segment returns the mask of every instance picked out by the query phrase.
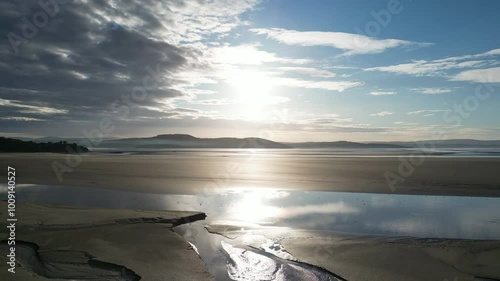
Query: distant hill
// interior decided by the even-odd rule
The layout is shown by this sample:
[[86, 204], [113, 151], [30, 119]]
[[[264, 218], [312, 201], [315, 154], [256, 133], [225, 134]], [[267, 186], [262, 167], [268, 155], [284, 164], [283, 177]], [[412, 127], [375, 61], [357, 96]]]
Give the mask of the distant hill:
[[98, 147], [103, 148], [133, 149], [138, 148], [157, 149], [180, 148], [273, 148], [275, 149], [290, 148], [288, 145], [260, 138], [198, 138], [190, 135], [182, 134], [165, 134], [153, 137], [145, 138], [132, 138], [112, 140], [105, 141]]
[[[395, 149], [418, 148], [422, 146], [428, 147], [430, 143], [436, 148], [500, 148], [500, 140], [489, 140], [457, 139], [431, 141], [399, 142], [401, 141], [387, 142], [367, 142], [367, 143], [344, 141], [319, 142], [282, 143], [260, 138], [251, 137], [249, 138], [234, 138], [230, 137], [212, 138], [200, 138], [186, 134], [163, 134], [152, 137], [113, 139], [106, 139], [100, 143], [99, 148], [128, 150], [139, 149], [171, 149], [194, 148], [246, 148], [279, 149], [293, 148], [314, 149]], [[35, 139], [22, 139], [22, 140], [35, 143], [58, 143], [65, 142], [82, 146], [89, 145], [89, 141], [84, 138], [43, 137]]]
[[363, 143], [343, 141], [338, 141], [334, 142], [315, 142], [293, 143], [288, 144], [295, 148], [322, 148], [353, 149], [370, 148], [375, 149], [373, 148], [387, 149], [394, 148], [392, 149], [401, 148], [408, 148], [408, 146], [398, 145], [399, 144], [379, 143]]
[[26, 141], [15, 139], [10, 138], [0, 137], [0, 152], [52, 152], [56, 153], [89, 152], [88, 148], [82, 146], [75, 143], [69, 143], [65, 141], [41, 143], [40, 142]]
[[427, 146], [431, 145], [437, 148], [500, 148], [500, 140], [485, 140], [463, 139], [450, 139], [446, 140], [428, 140], [409, 142], [377, 142], [377, 144], [389, 144], [406, 146], [411, 147], [416, 147]]

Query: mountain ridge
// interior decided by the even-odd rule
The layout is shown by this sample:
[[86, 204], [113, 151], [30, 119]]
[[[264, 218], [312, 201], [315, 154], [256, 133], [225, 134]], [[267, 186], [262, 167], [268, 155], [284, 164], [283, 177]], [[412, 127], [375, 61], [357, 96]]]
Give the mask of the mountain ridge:
[[[253, 137], [238, 138], [234, 137], [204, 138], [197, 137], [189, 134], [160, 134], [155, 136], [113, 139], [104, 139], [97, 147], [102, 148], [137, 149], [166, 149], [189, 148], [261, 148], [284, 149], [288, 148], [329, 149], [393, 149], [418, 148], [425, 147], [448, 148], [472, 148], [470, 147], [485, 148], [500, 147], [500, 140], [451, 139], [445, 140], [423, 140], [410, 142], [406, 141], [391, 141], [355, 142], [342, 140], [338, 141], [306, 142], [277, 142], [263, 138]], [[35, 142], [60, 141], [65, 141], [77, 143], [81, 145], [86, 145], [89, 141], [83, 138], [45, 137], [30, 140]]]

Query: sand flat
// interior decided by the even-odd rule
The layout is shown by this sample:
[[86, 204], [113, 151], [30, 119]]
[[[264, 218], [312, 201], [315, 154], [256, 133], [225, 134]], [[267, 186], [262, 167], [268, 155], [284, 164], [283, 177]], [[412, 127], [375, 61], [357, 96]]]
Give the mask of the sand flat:
[[217, 192], [218, 188], [246, 187], [251, 188], [267, 187], [285, 189], [355, 192], [433, 195], [482, 196], [500, 197], [500, 158], [461, 158], [455, 157], [427, 158], [403, 183], [398, 184], [393, 191], [389, 186], [384, 175], [388, 170], [397, 174], [402, 161], [396, 157], [334, 157], [330, 158], [306, 157], [252, 157], [237, 155], [230, 156], [184, 155], [128, 155], [94, 154], [83, 155], [81, 163], [70, 172], [63, 175], [63, 182], [59, 181], [52, 167], [53, 162], [65, 163], [67, 155], [57, 154], [23, 154], [0, 154], [0, 164], [14, 166], [17, 170], [17, 180], [19, 184], [41, 184], [91, 187], [159, 193], [193, 194], [205, 192]]
[[393, 281], [402, 280], [416, 281], [425, 280], [431, 281], [456, 280], [466, 281], [483, 280], [500, 280], [500, 268], [497, 263], [500, 258], [500, 241], [487, 240], [483, 241], [472, 240], [397, 238], [358, 236], [321, 232], [305, 231], [297, 232], [291, 237], [282, 240], [281, 243], [288, 252], [301, 261], [318, 265], [338, 274], [349, 280]]
[[[105, 280], [137, 280], [137, 276], [144, 280], [203, 280], [213, 280], [202, 261], [185, 240], [172, 231], [172, 226], [187, 217], [192, 217], [193, 221], [199, 219], [200, 213], [185, 212], [129, 210], [115, 210], [92, 208], [84, 208], [18, 203], [17, 208], [18, 223], [16, 229], [18, 261], [24, 266], [18, 268], [14, 279], [5, 269], [5, 255], [0, 258], [2, 265], [0, 276], [2, 280], [37, 280], [65, 276], [87, 277], [87, 279], [95, 279], [99, 277]], [[29, 245], [23, 245], [21, 241], [33, 243], [39, 248], [33, 252]], [[6, 202], [1, 201], [0, 209], [7, 210]], [[7, 237], [7, 231], [4, 227], [0, 232], [3, 237]]]
[[[245, 230], [234, 230], [229, 226], [222, 227], [215, 225], [208, 228], [211, 233], [218, 234], [231, 239], [235, 243], [242, 243], [257, 248], [261, 248], [263, 240], [270, 239], [280, 244], [289, 258], [301, 262], [321, 267], [347, 280], [366, 281], [398, 281], [402, 280], [417, 281], [457, 281], [500, 280], [500, 268], [498, 264], [500, 257], [500, 240], [427, 239], [423, 238], [401, 237], [366, 236], [335, 232], [303, 230], [266, 228]], [[249, 235], [253, 237], [264, 237], [267, 239], [244, 239]]]

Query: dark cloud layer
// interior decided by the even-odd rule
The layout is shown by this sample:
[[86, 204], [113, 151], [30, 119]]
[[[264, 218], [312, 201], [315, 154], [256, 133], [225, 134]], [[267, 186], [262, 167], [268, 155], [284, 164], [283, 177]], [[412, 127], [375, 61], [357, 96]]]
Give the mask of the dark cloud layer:
[[[11, 42], [14, 35], [23, 37], [23, 27], [26, 27], [26, 18], [33, 24], [33, 16], [44, 10], [36, 1], [1, 1], [0, 6], [0, 33], [4, 39], [0, 44], [0, 123], [3, 129], [16, 128], [19, 118], [39, 123], [31, 126], [39, 126], [40, 122], [55, 122], [70, 121], [74, 123], [68, 127], [98, 119], [108, 115], [114, 118], [110, 109], [111, 103], [125, 95], [129, 95], [134, 87], [143, 86], [143, 78], [158, 70], [154, 81], [148, 81], [153, 86], [147, 89], [148, 97], [140, 101], [140, 105], [154, 105], [160, 100], [182, 96], [181, 92], [172, 88], [174, 81], [172, 75], [188, 66], [194, 66], [187, 61], [200, 54], [190, 48], [174, 45], [155, 37], [151, 31], [159, 30], [162, 26], [158, 18], [142, 5], [130, 2], [117, 9], [109, 1], [94, 1], [90, 4], [74, 3], [59, 5], [60, 11], [53, 16], [48, 16], [47, 24], [42, 26], [34, 36], [23, 42], [13, 48]], [[125, 21], [127, 13], [131, 13], [129, 26]], [[112, 19], [120, 19], [121, 24]], [[27, 129], [31, 125], [22, 124]], [[41, 110], [33, 110], [37, 106]]]

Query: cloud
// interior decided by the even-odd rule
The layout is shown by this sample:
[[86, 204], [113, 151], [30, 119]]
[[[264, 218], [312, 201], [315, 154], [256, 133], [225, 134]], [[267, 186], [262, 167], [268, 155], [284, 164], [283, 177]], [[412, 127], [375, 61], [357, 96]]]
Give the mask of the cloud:
[[324, 124], [322, 125], [334, 124], [338, 125], [338, 123], [344, 123], [351, 122], [354, 120], [351, 118], [343, 118], [332, 117], [328, 118], [319, 118], [308, 120], [306, 121], [312, 124]]
[[277, 77], [272, 79], [274, 85], [278, 86], [282, 86], [295, 88], [318, 89], [322, 90], [342, 92], [346, 90], [351, 88], [356, 87], [363, 85], [363, 82], [349, 81], [320, 81], [306, 80], [291, 78], [281, 77]]
[[278, 67], [277, 70], [280, 70], [286, 72], [294, 72], [296, 73], [308, 75], [314, 77], [327, 78], [331, 78], [336, 77], [336, 74], [327, 70], [320, 69], [309, 67]]
[[[17, 100], [9, 100], [0, 98], [0, 105], [2, 112], [6, 108], [14, 108], [17, 113], [29, 114], [44, 115], [49, 115], [64, 114], [68, 113], [68, 110], [62, 109], [58, 109], [40, 104], [36, 105], [32, 105], [24, 104]], [[8, 119], [3, 118], [7, 121]], [[10, 120], [15, 120], [14, 118]]]
[[[103, 117], [109, 117], [117, 120], [121, 118], [111, 107], [117, 100], [124, 104], [129, 103], [130, 114], [127, 118], [128, 122], [119, 124], [130, 129], [130, 121], [169, 116], [186, 116], [190, 118], [204, 114], [178, 110], [174, 114], [150, 111], [144, 108], [160, 108], [159, 101], [171, 99], [190, 98], [194, 95], [213, 93], [208, 90], [198, 90], [187, 87], [193, 83], [214, 81], [202, 80], [198, 74], [192, 82], [186, 73], [208, 73], [213, 68], [206, 60], [208, 48], [201, 41], [209, 38], [226, 36], [235, 27], [248, 24], [240, 19], [241, 14], [256, 7], [260, 2], [256, 0], [168, 1], [147, 1], [128, 1], [117, 8], [115, 1], [95, 2], [71, 2], [62, 6], [60, 12], [49, 20], [48, 24], [26, 43], [20, 44], [18, 54], [10, 52], [12, 48], [8, 40], [0, 41], [0, 95], [2, 99], [0, 110], [0, 126], [7, 132], [33, 130], [45, 135], [62, 131], [68, 134], [80, 135], [82, 130], [96, 125]], [[12, 32], [21, 35], [22, 17], [32, 18], [34, 13], [41, 10], [36, 1], [0, 2], [0, 34]], [[134, 88], [143, 85], [144, 77], [154, 74], [145, 99], [131, 105], [130, 96]], [[255, 55], [280, 62], [291, 63], [295, 60], [273, 57], [271, 53], [257, 53]], [[15, 125], [21, 121], [36, 121], [37, 128], [28, 124], [21, 126]]]
[[436, 94], [440, 94], [449, 93], [453, 91], [453, 89], [449, 88], [412, 88], [410, 90], [424, 94], [429, 94], [431, 95]]
[[[353, 119], [348, 117], [341, 117], [337, 114], [331, 113], [332, 114], [328, 114], [316, 115], [317, 114], [307, 116], [307, 117], [302, 118], [306, 124], [323, 125], [339, 125], [339, 123], [349, 123], [353, 122]], [[306, 118], [308, 117], [313, 117], [311, 118]]]
[[430, 76], [443, 75], [445, 74], [444, 70], [447, 70], [457, 68], [470, 67], [483, 65], [483, 61], [470, 61], [466, 63], [458, 63], [454, 61], [440, 61], [442, 62], [432, 61], [421, 60], [417, 61], [414, 61], [410, 63], [401, 64], [381, 67], [367, 68], [366, 71], [374, 71], [389, 72], [399, 74], [406, 74], [418, 76]]
[[382, 111], [382, 112], [371, 114], [370, 115], [370, 116], [374, 116], [381, 117], [392, 115], [395, 113], [387, 111]]
[[[490, 51], [478, 54], [461, 56], [451, 57], [433, 60], [415, 60], [409, 63], [369, 68], [365, 69], [365, 71], [375, 71], [388, 72], [398, 74], [404, 74], [418, 76], [445, 76], [448, 70], [468, 68], [476, 68], [491, 65], [496, 63], [496, 60], [492, 60], [489, 58], [500, 54], [500, 49], [496, 49]], [[454, 77], [455, 81], [464, 81], [461, 79], [474, 79], [469, 77]], [[495, 80], [493, 78], [489, 80]]]
[[370, 95], [376, 96], [387, 95], [394, 95], [398, 94], [397, 92], [393, 91], [373, 91], [368, 94]]
[[346, 81], [341, 80], [337, 81], [329, 80], [317, 80], [307, 79], [288, 77], [284, 76], [282, 72], [278, 71], [272, 71], [254, 70], [242, 68], [233, 68], [232, 67], [225, 69], [221, 69], [216, 72], [209, 74], [222, 81], [224, 81], [230, 84], [237, 85], [251, 83], [257, 83], [265, 88], [282, 87], [294, 88], [315, 89], [329, 91], [343, 92], [349, 89], [363, 85], [363, 82], [355, 81]]
[[235, 102], [223, 97], [222, 99], [206, 99], [200, 100], [198, 99], [189, 101], [190, 104], [209, 105], [216, 106], [233, 104]]
[[500, 83], [500, 66], [495, 68], [469, 70], [461, 72], [450, 79], [453, 81], [463, 81], [479, 83]]
[[430, 114], [446, 112], [451, 111], [449, 110], [437, 109], [434, 109], [430, 110], [419, 110], [406, 113], [409, 115], [415, 115]]
[[301, 59], [283, 58], [276, 56], [276, 54], [265, 51], [259, 50], [257, 45], [239, 45], [237, 46], [226, 46], [214, 49], [215, 62], [219, 63], [235, 65], [259, 65], [265, 63], [274, 62], [281, 63], [300, 64], [304, 64], [312, 61], [308, 59]]
[[42, 119], [26, 117], [22, 117], [14, 116], [12, 117], [4, 117], [0, 118], [0, 119], [5, 120], [24, 121], [45, 121]]
[[394, 122], [394, 124], [399, 125], [410, 125], [408, 126], [413, 125], [417, 125], [420, 123], [409, 122], [397, 121], [399, 122]]
[[424, 47], [432, 44], [426, 43], [421, 43], [395, 39], [378, 39], [358, 34], [339, 32], [302, 31], [289, 30], [278, 28], [273, 28], [269, 29], [265, 28], [258, 28], [249, 30], [260, 35], [265, 35], [269, 38], [288, 45], [309, 46], [326, 46], [336, 48], [344, 51], [346, 55], [371, 54], [384, 52], [386, 49], [401, 47]]

